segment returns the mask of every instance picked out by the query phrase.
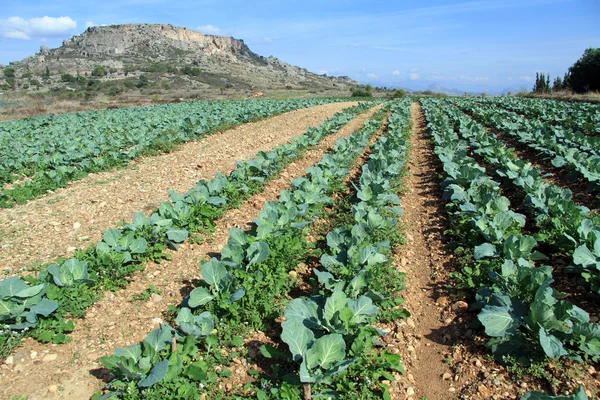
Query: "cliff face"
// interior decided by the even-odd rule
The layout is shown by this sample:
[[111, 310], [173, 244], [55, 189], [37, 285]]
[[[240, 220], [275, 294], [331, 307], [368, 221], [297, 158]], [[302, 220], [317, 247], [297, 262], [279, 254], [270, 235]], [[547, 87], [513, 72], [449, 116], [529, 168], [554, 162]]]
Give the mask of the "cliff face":
[[[153, 72], [148, 66], [159, 64], [169, 67], [169, 74], [159, 76], [162, 81], [166, 80], [179, 87], [218, 87], [248, 89], [263, 89], [288, 87], [309, 89], [339, 89], [344, 90], [358, 83], [346, 77], [335, 78], [313, 74], [305, 69], [285, 63], [272, 56], [267, 58], [254, 54], [242, 40], [231, 37], [207, 35], [199, 32], [166, 24], [128, 24], [91, 27], [81, 34], [64, 41], [61, 47], [52, 50], [42, 46], [39, 53], [10, 65], [21, 73], [42, 74], [48, 69], [58, 77], [65, 73], [88, 77], [96, 67], [103, 66], [107, 72], [100, 80], [115, 80], [136, 77], [142, 73]], [[184, 67], [200, 69], [202, 74], [191, 76], [179, 72]], [[57, 84], [60, 78], [55, 78]]]
[[[102, 27], [90, 27], [84, 33], [63, 42], [63, 47], [77, 49], [81, 55], [86, 56], [119, 55], [129, 52], [134, 54], [145, 47], [158, 49], [166, 47], [172, 47], [184, 51], [200, 51], [212, 54], [219, 52], [251, 56], [251, 50], [240, 40], [228, 37], [205, 35], [200, 32], [175, 27], [171, 25], [143, 24], [130, 24], [128, 25], [117, 25]], [[60, 49], [56, 49], [60, 54]]]

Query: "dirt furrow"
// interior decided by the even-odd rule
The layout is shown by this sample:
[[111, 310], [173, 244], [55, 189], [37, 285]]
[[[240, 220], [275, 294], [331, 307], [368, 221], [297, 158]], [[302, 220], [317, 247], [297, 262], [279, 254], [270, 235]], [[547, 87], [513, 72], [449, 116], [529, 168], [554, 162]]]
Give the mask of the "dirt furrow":
[[409, 164], [409, 174], [405, 179], [406, 192], [401, 197], [401, 203], [404, 213], [401, 218], [407, 243], [395, 253], [395, 263], [405, 274], [406, 288], [403, 292], [405, 307], [413, 315], [405, 321], [398, 322], [396, 333], [406, 371], [401, 390], [395, 397], [408, 399], [425, 398], [429, 400], [453, 398], [455, 389], [449, 379], [450, 369], [444, 362], [445, 355], [448, 351], [452, 334], [450, 325], [452, 321], [451, 305], [443, 285], [447, 278], [447, 264], [451, 262], [452, 256], [445, 248], [443, 242], [443, 232], [446, 225], [434, 160], [435, 156], [428, 141], [424, 117], [419, 103], [413, 103], [411, 111], [412, 121], [411, 144]]
[[123, 221], [129, 222], [134, 211], [152, 212], [163, 201], [167, 199], [167, 190], [172, 189], [178, 192], [187, 192], [199, 179], [211, 179], [216, 172], [226, 173], [235, 167], [233, 161], [250, 159], [258, 150], [268, 150], [303, 133], [307, 126], [316, 126], [329, 117], [354, 103], [334, 103], [290, 112], [258, 122], [245, 124], [230, 130], [213, 134], [200, 141], [185, 144], [172, 153], [135, 160], [125, 169], [89, 175], [85, 178], [42, 198], [14, 208], [0, 210], [0, 258], [3, 268], [0, 272], [0, 278], [31, 268], [38, 263], [51, 261], [60, 256], [69, 256], [75, 248], [83, 248], [99, 240], [103, 231]]
[[[326, 150], [334, 144], [336, 140], [349, 134], [363, 125], [364, 121], [376, 111], [377, 107], [351, 121], [334, 135], [325, 138], [315, 149], [308, 151], [302, 159], [292, 163], [267, 185], [266, 190], [252, 197], [238, 209], [228, 211], [222, 219], [217, 222], [216, 229], [210, 239], [201, 244], [184, 243], [177, 252], [173, 252], [171, 261], [158, 264], [148, 263], [144, 272], [136, 275], [127, 289], [109, 294], [89, 310], [86, 318], [77, 322], [71, 343], [59, 346], [43, 345], [27, 339], [14, 356], [11, 365], [2, 365], [0, 377], [3, 383], [0, 393], [0, 398], [7, 398], [12, 395], [28, 395], [30, 399], [52, 398], [73, 399], [87, 398], [102, 386], [103, 373], [98, 360], [100, 356], [111, 354], [115, 347], [125, 347], [139, 341], [161, 322], [161, 312], [171, 304], [178, 304], [191, 288], [190, 281], [200, 278], [199, 261], [221, 250], [228, 238], [227, 230], [232, 227], [248, 228], [266, 201], [276, 199], [280, 191], [288, 187], [292, 179], [303, 175], [306, 168], [319, 161]], [[151, 284], [161, 292], [143, 301], [132, 301], [132, 296], [146, 290]]]

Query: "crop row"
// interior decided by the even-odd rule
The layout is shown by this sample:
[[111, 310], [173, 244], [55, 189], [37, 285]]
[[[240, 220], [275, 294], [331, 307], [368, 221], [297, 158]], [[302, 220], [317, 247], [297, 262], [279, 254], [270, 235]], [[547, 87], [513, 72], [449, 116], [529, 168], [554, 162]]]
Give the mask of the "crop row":
[[591, 213], [588, 208], [576, 204], [572, 199], [571, 192], [543, 180], [542, 172], [516, 157], [511, 149], [505, 147], [493, 134], [489, 134], [484, 127], [465, 115], [450, 107], [444, 107], [452, 119], [457, 130], [468, 140], [478, 155], [495, 168], [496, 174], [519, 192], [523, 193], [524, 200], [522, 206], [534, 220], [538, 231], [536, 237], [552, 255], [563, 255], [572, 260], [572, 266], [567, 270], [583, 272], [583, 276], [591, 285], [592, 290], [596, 292], [600, 290], [600, 251], [600, 217]]
[[484, 104], [500, 106], [510, 111], [514, 111], [527, 117], [539, 120], [560, 127], [568, 128], [575, 134], [600, 135], [600, 108], [597, 104], [583, 103], [571, 103], [562, 101], [558, 101], [537, 99], [530, 99], [519, 97], [504, 96], [502, 97], [490, 97], [476, 100]]
[[[482, 102], [491, 110], [507, 111], [514, 114], [524, 116], [529, 122], [535, 126], [546, 135], [552, 134], [559, 143], [567, 146], [574, 147], [591, 154], [600, 154], [600, 137], [587, 134], [581, 130], [582, 128], [565, 122], [561, 116], [549, 112], [541, 115], [534, 111], [545, 107], [543, 103], [527, 103], [523, 104], [519, 103], [522, 107], [515, 107], [515, 99], [511, 99], [512, 107], [504, 106], [504, 101], [495, 99], [496, 100]], [[571, 107], [563, 105], [561, 107]]]
[[[192, 102], [160, 105], [105, 111], [93, 111], [55, 116], [45, 116], [0, 123], [0, 183], [3, 187], [0, 197], [0, 207], [9, 207], [40, 196], [51, 190], [61, 187], [90, 173], [107, 170], [124, 165], [138, 156], [171, 149], [181, 143], [199, 139], [219, 130], [247, 122], [261, 119], [292, 110], [309, 107], [334, 101], [329, 99], [301, 99], [294, 100], [238, 101]], [[7, 184], [25, 178], [21, 183]]]
[[[307, 169], [307, 176], [293, 180], [290, 190], [281, 191], [278, 202], [268, 201], [255, 220], [255, 228], [247, 232], [230, 228], [228, 244], [222, 249], [219, 259], [213, 258], [201, 264], [202, 279], [176, 311], [171, 325], [164, 325], [150, 334], [140, 343], [126, 349], [117, 349], [113, 356], [102, 358], [102, 363], [115, 375], [115, 380], [108, 385], [109, 395], [116, 394], [124, 398], [195, 398], [210, 390], [218, 390], [215, 386], [219, 376], [226, 377], [231, 374], [226, 367], [231, 361], [227, 354], [243, 355], [243, 338], [235, 335], [249, 328], [266, 330], [273, 325], [296, 282], [295, 270], [299, 261], [310, 246], [306, 238], [309, 226], [332, 201], [332, 194], [343, 189], [341, 182], [349, 173], [349, 167], [363, 150], [370, 138], [382, 122], [367, 121], [364, 127], [346, 139], [338, 139], [332, 153], [326, 154], [320, 162]], [[281, 395], [294, 389], [290, 387], [272, 389], [270, 395]], [[256, 395], [261, 398], [267, 394], [260, 390]], [[160, 338], [160, 345], [156, 345], [156, 337]]]
[[159, 261], [169, 256], [163, 251], [168, 247], [174, 249], [187, 238], [190, 232], [206, 232], [212, 229], [215, 222], [226, 210], [237, 207], [251, 195], [263, 190], [265, 180], [272, 178], [286, 165], [302, 155], [303, 151], [319, 142], [326, 136], [335, 132], [358, 114], [367, 110], [372, 104], [363, 103], [358, 106], [349, 108], [335, 115], [316, 128], [307, 128], [305, 134], [269, 152], [259, 152], [253, 160], [235, 163], [237, 168], [226, 177], [218, 174], [208, 182], [202, 180], [184, 195], [169, 191], [170, 201], [163, 202], [157, 211], [148, 216], [138, 212], [134, 214], [133, 222], [118, 229], [111, 228], [104, 232], [103, 239], [88, 249], [76, 251], [74, 257], [68, 260], [59, 260], [42, 269], [37, 278], [29, 277], [23, 278], [13, 277], [0, 281], [0, 323], [9, 327], [0, 337], [3, 347], [21, 332], [36, 328], [29, 334], [42, 341], [60, 343], [69, 339], [64, 335], [73, 329], [73, 323], [64, 319], [68, 316], [79, 317], [85, 315], [85, 309], [98, 300], [103, 290], [112, 290], [127, 285], [126, 278], [134, 272], [143, 268], [143, 262], [149, 260]]
[[[455, 275], [464, 288], [474, 291], [472, 308], [479, 310], [478, 319], [490, 337], [489, 344], [497, 359], [502, 363], [526, 365], [548, 358], [567, 357], [578, 360], [596, 360], [600, 355], [600, 326], [589, 322], [589, 316], [585, 311], [569, 302], [561, 299], [561, 295], [552, 288], [552, 267], [538, 264], [547, 258], [536, 249], [538, 244], [535, 237], [525, 234], [526, 216], [516, 212], [509, 199], [502, 196], [499, 184], [491, 179], [472, 157], [468, 157], [468, 144], [458, 138], [457, 131], [468, 138], [474, 129], [473, 121], [467, 122], [436, 101], [423, 101], [423, 106], [438, 156], [441, 162], [446, 178], [442, 184], [452, 227], [450, 231], [455, 241], [463, 249], [466, 266]], [[480, 135], [469, 143], [479, 142], [476, 152], [485, 158], [488, 153], [491, 161], [496, 151], [507, 150], [496, 143], [492, 144]], [[497, 172], [502, 176], [516, 171], [512, 166], [524, 164], [514, 159], [504, 159], [494, 167], [506, 166], [506, 170]], [[523, 176], [522, 181], [531, 182], [530, 178]]]
[[502, 132], [509, 135], [538, 152], [541, 156], [549, 159], [556, 168], [564, 167], [575, 172], [589, 183], [590, 191], [596, 192], [600, 190], [600, 155], [597, 144], [593, 142], [595, 138], [589, 138], [585, 136], [585, 144], [573, 144], [561, 137], [557, 129], [502, 109], [478, 106], [470, 100], [452, 100], [462, 110], [469, 112], [476, 118]]

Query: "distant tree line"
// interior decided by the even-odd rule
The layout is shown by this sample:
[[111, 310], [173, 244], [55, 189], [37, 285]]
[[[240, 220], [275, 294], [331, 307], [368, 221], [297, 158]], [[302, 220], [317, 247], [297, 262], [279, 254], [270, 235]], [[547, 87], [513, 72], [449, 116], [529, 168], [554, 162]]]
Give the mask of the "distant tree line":
[[587, 48], [579, 60], [573, 64], [565, 74], [563, 78], [557, 76], [551, 83], [549, 74], [540, 73], [536, 73], [536, 80], [533, 88], [533, 92], [538, 93], [549, 93], [553, 91], [567, 90], [571, 90], [577, 93], [583, 93], [591, 91], [600, 91], [600, 48]]

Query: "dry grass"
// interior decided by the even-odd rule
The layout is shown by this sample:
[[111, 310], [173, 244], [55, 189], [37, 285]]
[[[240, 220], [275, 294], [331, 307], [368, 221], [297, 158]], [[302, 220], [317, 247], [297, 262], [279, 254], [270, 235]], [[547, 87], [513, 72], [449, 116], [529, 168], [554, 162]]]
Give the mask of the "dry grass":
[[575, 102], [579, 102], [600, 103], [600, 92], [589, 92], [584, 94], [580, 94], [573, 92], [569, 90], [561, 90], [559, 91], [554, 91], [550, 93], [545, 93], [541, 94], [535, 93], [519, 94], [520, 96], [534, 98], [543, 98], [547, 99], [568, 101]]

